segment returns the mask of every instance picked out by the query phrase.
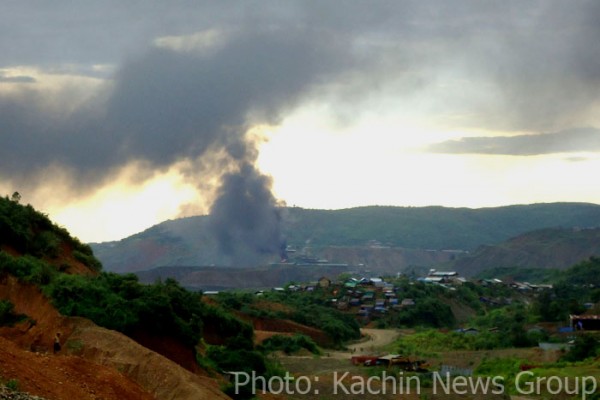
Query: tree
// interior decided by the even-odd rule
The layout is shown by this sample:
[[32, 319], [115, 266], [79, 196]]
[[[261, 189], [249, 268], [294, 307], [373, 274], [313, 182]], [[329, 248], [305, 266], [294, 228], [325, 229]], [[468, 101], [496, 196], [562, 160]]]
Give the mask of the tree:
[[16, 191], [12, 194], [11, 198], [11, 202], [12, 201], [16, 203], [19, 203], [21, 199], [21, 196], [19, 192], [17, 191]]
[[568, 353], [565, 354], [562, 358], [563, 361], [575, 362], [584, 360], [590, 357], [595, 357], [598, 355], [600, 348], [600, 342], [594, 337], [590, 335], [584, 335], [576, 338], [573, 346]]

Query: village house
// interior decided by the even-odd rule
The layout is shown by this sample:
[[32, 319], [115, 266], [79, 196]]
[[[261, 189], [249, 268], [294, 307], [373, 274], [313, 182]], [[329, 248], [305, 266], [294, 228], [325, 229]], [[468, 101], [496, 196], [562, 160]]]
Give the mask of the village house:
[[600, 331], [600, 315], [570, 315], [570, 325], [574, 331], [580, 330], [587, 331]]
[[457, 277], [458, 273], [454, 271], [438, 271], [432, 268], [429, 272], [428, 277], [432, 277], [435, 278], [439, 277], [444, 278], [448, 278]]
[[434, 269], [431, 269], [426, 277], [420, 278], [418, 280], [427, 283], [445, 284], [460, 285], [466, 282], [466, 279], [458, 276], [459, 274], [454, 271], [438, 271]]
[[401, 307], [410, 307], [415, 305], [415, 301], [413, 299], [409, 298], [404, 298], [400, 304]]

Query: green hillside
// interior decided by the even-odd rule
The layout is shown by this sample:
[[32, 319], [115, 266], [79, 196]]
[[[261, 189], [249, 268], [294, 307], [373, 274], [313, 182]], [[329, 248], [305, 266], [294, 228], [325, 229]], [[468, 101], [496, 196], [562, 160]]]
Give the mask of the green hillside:
[[[337, 210], [316, 210], [297, 208], [282, 208], [283, 229], [287, 243], [299, 250], [308, 246], [314, 254], [329, 246], [366, 246], [368, 242], [374, 240], [385, 246], [397, 248], [442, 250], [447, 249], [457, 249], [473, 251], [482, 245], [496, 244], [526, 232], [551, 227], [600, 227], [600, 205], [584, 203], [552, 203], [475, 209], [435, 207], [390, 207], [376, 206]], [[94, 251], [109, 271], [138, 271], [160, 266], [192, 266], [229, 265], [227, 258], [219, 254], [216, 243], [209, 230], [208, 217], [198, 216], [164, 222], [121, 241], [92, 244]], [[278, 261], [278, 254], [264, 255], [263, 263]]]
[[95, 258], [89, 245], [81, 243], [78, 239], [71, 236], [67, 230], [55, 224], [44, 214], [36, 210], [30, 205], [19, 204], [20, 196], [16, 191], [10, 199], [6, 197], [0, 197], [0, 245], [2, 260], [9, 254], [24, 256], [31, 258], [39, 258], [64, 272], [73, 272], [82, 273], [99, 271], [102, 267], [101, 263]]
[[473, 250], [483, 244], [493, 244], [525, 232], [550, 227], [593, 227], [600, 226], [600, 206], [594, 204], [576, 203], [553, 203], [549, 204], [520, 205], [492, 208], [471, 209], [467, 208], [427, 207], [366, 207], [338, 210], [309, 210], [297, 208], [287, 209], [286, 232], [289, 243], [302, 243], [309, 238], [313, 246], [338, 245], [343, 246], [363, 245], [368, 240], [375, 239], [382, 243], [397, 247], [437, 249], [456, 249]]
[[[24, 288], [35, 286], [49, 299], [51, 304], [61, 315], [87, 318], [100, 326], [121, 332], [149, 348], [176, 362], [191, 359], [194, 364], [193, 371], [203, 367], [208, 374], [232, 369], [254, 371], [259, 375], [269, 377], [280, 372], [280, 368], [253, 345], [254, 332], [252, 325], [229, 312], [203, 301], [201, 293], [188, 291], [171, 279], [146, 285], [140, 283], [134, 274], [121, 275], [110, 272], [101, 272], [101, 263], [94, 258], [91, 248], [72, 237], [66, 229], [59, 227], [30, 205], [19, 204], [19, 197], [0, 198], [0, 281]], [[11, 290], [0, 291], [0, 325], [12, 325], [29, 317], [15, 314], [16, 304], [8, 300]], [[18, 328], [18, 334], [27, 334], [27, 329]], [[49, 323], [45, 321], [34, 321], [34, 325]], [[161, 342], [170, 343], [169, 347], [162, 347]], [[202, 354], [198, 351], [200, 344], [204, 350]], [[80, 251], [83, 256], [73, 256]]]

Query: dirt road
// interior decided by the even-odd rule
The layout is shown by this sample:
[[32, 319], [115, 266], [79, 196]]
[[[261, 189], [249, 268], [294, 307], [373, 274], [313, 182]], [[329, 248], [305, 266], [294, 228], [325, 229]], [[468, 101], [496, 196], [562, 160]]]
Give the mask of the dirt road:
[[340, 351], [326, 352], [324, 357], [328, 357], [340, 359], [348, 359], [353, 355], [377, 354], [381, 352], [381, 348], [393, 342], [402, 333], [398, 330], [390, 329], [370, 329], [364, 328], [360, 330], [364, 338], [364, 339], [359, 342], [347, 345], [347, 351]]
[[347, 346], [349, 351], [355, 353], [361, 353], [367, 351], [374, 351], [393, 342], [400, 334], [399, 330], [389, 329], [369, 329], [365, 328], [361, 330], [362, 335], [368, 337], [367, 340]]

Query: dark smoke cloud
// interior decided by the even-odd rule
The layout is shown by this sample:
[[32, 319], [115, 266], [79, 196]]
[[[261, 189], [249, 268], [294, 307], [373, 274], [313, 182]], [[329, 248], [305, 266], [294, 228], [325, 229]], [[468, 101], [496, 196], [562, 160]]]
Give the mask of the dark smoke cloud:
[[[298, 32], [286, 31], [276, 35], [246, 31], [223, 48], [210, 56], [195, 53], [175, 54], [171, 50], [157, 49], [129, 65], [119, 73], [117, 86], [108, 104], [107, 119], [112, 125], [108, 131], [120, 133], [122, 146], [120, 150], [124, 159], [139, 158], [149, 161], [157, 167], [169, 165], [184, 158], [191, 159], [224, 151], [226, 173], [223, 177], [210, 212], [214, 229], [222, 251], [237, 265], [256, 262], [252, 254], [278, 253], [283, 239], [279, 225], [280, 219], [275, 200], [270, 190], [271, 181], [255, 169], [256, 149], [246, 136], [248, 118], [258, 115], [261, 122], [276, 123], [284, 111], [293, 106], [312, 86], [322, 82], [333, 69], [350, 67], [350, 58], [331, 44], [330, 38], [321, 35], [318, 46], [310, 31]], [[196, 171], [196, 180], [201, 180], [206, 170]], [[221, 173], [212, 165], [208, 165], [211, 173]]]
[[[72, 174], [75, 192], [86, 193], [114, 176], [115, 171], [133, 161], [142, 162], [147, 171], [167, 168], [180, 161], [192, 162], [188, 177], [202, 187], [206, 175], [223, 177], [212, 211], [232, 230], [219, 232], [223, 250], [238, 258], [231, 244], [242, 240], [260, 252], [278, 244], [280, 233], [266, 226], [278, 221], [274, 198], [268, 197], [270, 181], [253, 168], [257, 150], [245, 133], [254, 122], [275, 123], [304, 101], [328, 99], [333, 111], [350, 119], [364, 111], [377, 114], [378, 110], [364, 109], [370, 98], [382, 94], [419, 107], [432, 121], [451, 115], [454, 129], [464, 127], [558, 133], [494, 139], [478, 138], [438, 144], [431, 151], [539, 154], [545, 152], [572, 151], [583, 147], [596, 148], [595, 132], [583, 133], [570, 128], [592, 125], [599, 97], [600, 69], [600, 3], [593, 1], [484, 2], [478, 1], [344, 1], [250, 1], [230, 2], [148, 1], [142, 6], [115, 0], [80, 2], [58, 0], [53, 2], [7, 2], [0, 13], [1, 68], [32, 64], [55, 74], [71, 70], [80, 75], [107, 77], [93, 66], [97, 64], [119, 65], [107, 89], [74, 111], [56, 112], [56, 105], [68, 99], [54, 98], [52, 107], [31, 86], [37, 85], [23, 75], [21, 92], [0, 95], [0, 179], [27, 191], [50, 166], [60, 166]], [[210, 29], [227, 33], [223, 43], [207, 52], [194, 51], [180, 52], [148, 45], [160, 36], [192, 34]], [[240, 219], [235, 199], [264, 199], [245, 208], [258, 218], [248, 221]]]
[[312, 31], [287, 29], [275, 35], [262, 29], [246, 30], [236, 35], [230, 35], [227, 44], [207, 54], [200, 52], [182, 52], [161, 48], [152, 48], [120, 69], [115, 78], [111, 92], [71, 114], [57, 118], [37, 103], [31, 93], [18, 98], [0, 99], [0, 129], [8, 146], [0, 148], [0, 178], [9, 178], [23, 185], [50, 165], [58, 164], [72, 172], [79, 190], [86, 190], [108, 178], [117, 169], [132, 161], [141, 161], [150, 170], [166, 168], [181, 160], [192, 160], [197, 170], [189, 171], [190, 178], [199, 183], [209, 175], [223, 176], [211, 210], [214, 228], [223, 252], [239, 263], [237, 247], [246, 247], [245, 257], [253, 252], [278, 254], [282, 242], [276, 201], [270, 191], [271, 181], [254, 168], [258, 151], [246, 134], [251, 122], [277, 123], [285, 111], [293, 107], [317, 85], [321, 84], [333, 71], [352, 67], [351, 59], [339, 45], [338, 39], [321, 34], [317, 41]]
[[[118, 76], [116, 88], [108, 104], [107, 119], [115, 126], [110, 129], [122, 135], [127, 157], [140, 156], [161, 165], [168, 165], [178, 158], [203, 154], [207, 148], [216, 144], [227, 149], [231, 153], [248, 151], [240, 142], [250, 113], [260, 114], [263, 122], [276, 123], [284, 111], [295, 105], [299, 97], [335, 69], [343, 66], [350, 59], [332, 45], [329, 38], [323, 36], [317, 46], [310, 32], [281, 32], [277, 35], [244, 31], [224, 48], [209, 56], [191, 53], [177, 54], [170, 50], [156, 49], [125, 67]], [[246, 154], [235, 154], [235, 158], [244, 158]], [[165, 146], [165, 137], [168, 137], [169, 146]]]
[[522, 135], [506, 137], [471, 137], [448, 141], [432, 145], [427, 149], [432, 152], [462, 154], [484, 154], [525, 156], [557, 153], [582, 152], [595, 152], [600, 151], [600, 130], [593, 128], [582, 128], [550, 133], [531, 135]]
[[212, 230], [215, 234], [222, 253], [229, 256], [233, 265], [253, 265], [261, 261], [261, 255], [279, 255], [281, 247], [285, 241], [281, 227], [281, 209], [271, 192], [271, 180], [259, 172], [252, 164], [242, 164], [239, 170], [224, 176], [215, 201], [210, 213]]
[[351, 59], [335, 38], [320, 35], [317, 41], [312, 32], [287, 30], [272, 34], [268, 32], [244, 30], [221, 49], [207, 56], [200, 53], [182, 53], [154, 47], [142, 56], [126, 64], [116, 75], [112, 90], [106, 99], [98, 99], [67, 116], [55, 116], [52, 110], [45, 110], [32, 92], [16, 97], [0, 97], [0, 128], [4, 141], [12, 145], [0, 148], [0, 170], [4, 178], [21, 174], [23, 178], [53, 163], [74, 168], [79, 176], [88, 178], [98, 170], [100, 175], [110, 169], [136, 159], [147, 161], [154, 167], [166, 167], [179, 160], [201, 156], [209, 150], [224, 149], [235, 158], [243, 159], [249, 156], [244, 136], [250, 116], [257, 115], [263, 123], [276, 123], [284, 111], [296, 105], [302, 95], [310, 93], [311, 86], [321, 84], [333, 71], [350, 68]]
[[[168, 2], [147, 1], [143, 7], [111, 0], [96, 1], [92, 4], [57, 1], [49, 3], [40, 2], [33, 7], [25, 2], [11, 2], [4, 6], [0, 18], [0, 44], [5, 65], [39, 64], [49, 66], [59, 63], [120, 63], [123, 57], [134, 58], [152, 39], [160, 36], [187, 34], [209, 29], [237, 29], [241, 33], [249, 32], [246, 43], [269, 36], [280, 37], [284, 41], [298, 34], [311, 46], [319, 48], [322, 40], [341, 39], [319, 60], [329, 66], [340, 53], [371, 60], [349, 78], [343, 64], [331, 83], [335, 88], [336, 111], [354, 115], [374, 91], [388, 91], [411, 104], [430, 102], [425, 111], [432, 118], [448, 115], [469, 116], [460, 120], [464, 126], [502, 130], [550, 132], [576, 126], [588, 126], [595, 113], [600, 75], [600, 3], [593, 1], [484, 2], [471, 0], [453, 1], [346, 1], [342, 6], [337, 2], [309, 1], [245, 1], [241, 2], [185, 1]], [[236, 71], [246, 79], [254, 71], [245, 72], [242, 57]], [[288, 73], [290, 78], [305, 66], [301, 63]], [[269, 69], [268, 56], [262, 59], [252, 58]], [[263, 35], [256, 35], [256, 27], [264, 27]], [[146, 55], [148, 61], [156, 61]]]

